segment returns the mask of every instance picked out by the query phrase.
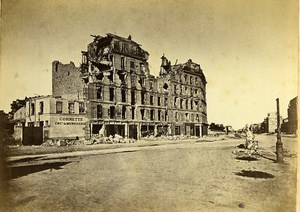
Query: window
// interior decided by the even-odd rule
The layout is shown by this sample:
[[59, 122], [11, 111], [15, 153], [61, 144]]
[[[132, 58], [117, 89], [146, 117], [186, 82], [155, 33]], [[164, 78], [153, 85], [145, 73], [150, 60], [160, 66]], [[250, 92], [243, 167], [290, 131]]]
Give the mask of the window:
[[43, 114], [44, 108], [44, 106], [43, 102], [38, 103], [41, 105], [39, 105], [40, 107], [40, 114]]
[[97, 116], [98, 120], [100, 118], [102, 118], [102, 105], [97, 105], [97, 109], [96, 114], [97, 112]]
[[84, 113], [85, 111], [85, 107], [84, 102], [79, 102], [79, 113]]
[[28, 122], [28, 127], [34, 127], [34, 122]]
[[121, 69], [125, 69], [125, 57], [121, 57]]
[[134, 61], [130, 61], [130, 68], [133, 69], [135, 68], [135, 64]]
[[191, 100], [191, 110], [193, 110], [193, 100]]
[[102, 87], [99, 87], [97, 90], [97, 99], [101, 99], [102, 97]]
[[123, 105], [122, 108], [122, 119], [125, 119], [126, 117], [126, 106]]
[[180, 102], [180, 109], [183, 109], [183, 99], [181, 99]]
[[111, 119], [115, 118], [115, 107], [113, 106], [112, 105], [108, 111], [109, 115], [109, 116]]
[[131, 105], [134, 105], [135, 103], [135, 91], [131, 91]]
[[154, 121], [154, 110], [152, 108], [150, 111], [150, 120]]
[[150, 105], [153, 105], [153, 96], [150, 96]]
[[34, 115], [35, 113], [35, 104], [33, 103], [31, 103], [31, 115]]
[[177, 87], [178, 86], [174, 85], [174, 94], [178, 93], [177, 92]]
[[178, 117], [178, 112], [176, 112], [175, 115], [175, 120], [178, 121], [179, 115]]
[[145, 104], [145, 92], [143, 90], [141, 93], [141, 104]]
[[190, 83], [192, 86], [193, 82], [193, 77], [191, 75], [190, 79]]
[[161, 119], [161, 110], [158, 110], [158, 121], [162, 120]]
[[114, 88], [109, 88], [110, 96], [110, 101], [114, 101]]
[[168, 112], [166, 110], [165, 115], [165, 121], [168, 121]]
[[186, 100], [186, 109], [188, 109], [188, 100]]
[[68, 106], [69, 114], [74, 114], [75, 113], [74, 108], [74, 102], [69, 102]]
[[168, 98], [165, 98], [164, 106], [167, 106]]
[[162, 98], [158, 97], [158, 106], [162, 105], [161, 104], [161, 99]]
[[49, 121], [47, 119], [45, 122], [45, 126], [49, 126]]
[[56, 102], [56, 113], [62, 113], [62, 102]]
[[177, 97], [174, 97], [174, 107], [177, 108]]
[[123, 102], [126, 102], [126, 91], [127, 90], [123, 89], [121, 91], [121, 99], [122, 97], [121, 101]]
[[142, 109], [140, 110], [141, 114], [141, 119], [144, 120], [145, 110], [146, 109]]
[[135, 118], [135, 107], [132, 107], [132, 120], [136, 119]]

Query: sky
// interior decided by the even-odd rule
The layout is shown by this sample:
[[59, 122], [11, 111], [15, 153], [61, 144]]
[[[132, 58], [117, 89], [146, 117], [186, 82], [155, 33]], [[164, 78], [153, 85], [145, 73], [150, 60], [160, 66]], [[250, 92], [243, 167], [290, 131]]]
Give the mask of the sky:
[[283, 118], [287, 117], [287, 109], [289, 101], [297, 95], [298, 71], [298, 0], [220, 0], [216, 1], [206, 0], [147, 0], [103, 0], [99, 1], [91, 0], [2, 0], [1, 68], [0, 77], [0, 110], [10, 112], [10, 103], [14, 100], [30, 96], [51, 94], [51, 64], [55, 59], [67, 64], [72, 60], [78, 67], [81, 61], [81, 53], [93, 39], [90, 35], [104, 35], [109, 32], [125, 37], [131, 35], [133, 40], [140, 44], [150, 53], [149, 62], [151, 74], [158, 75], [161, 62], [160, 57], [164, 54], [173, 63], [185, 63], [189, 59], [201, 65], [207, 80], [207, 104], [208, 122], [231, 125], [236, 129], [243, 127], [248, 123], [261, 123], [268, 113], [276, 111], [276, 98], [280, 98], [280, 108]]

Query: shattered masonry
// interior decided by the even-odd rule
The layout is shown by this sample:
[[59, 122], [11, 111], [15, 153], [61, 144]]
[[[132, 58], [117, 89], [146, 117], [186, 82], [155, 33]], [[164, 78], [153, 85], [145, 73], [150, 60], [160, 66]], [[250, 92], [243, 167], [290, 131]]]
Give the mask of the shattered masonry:
[[165, 56], [162, 56], [162, 62], [159, 76], [155, 78], [149, 71], [148, 62], [149, 53], [141, 48], [141, 45], [133, 41], [130, 36], [126, 39], [113, 34], [108, 33], [105, 37], [99, 36], [94, 36], [94, 41], [88, 45], [87, 51], [82, 51], [82, 63], [80, 67], [81, 76], [85, 84], [84, 89], [84, 95], [86, 103], [86, 108], [87, 122], [85, 128], [85, 137], [88, 139], [95, 136], [101, 135], [108, 136], [118, 134], [124, 137], [139, 139], [144, 136], [151, 135], [157, 136], [164, 135], [179, 135], [202, 136], [207, 134], [206, 91], [206, 80], [200, 65], [189, 60], [185, 63], [172, 65]]

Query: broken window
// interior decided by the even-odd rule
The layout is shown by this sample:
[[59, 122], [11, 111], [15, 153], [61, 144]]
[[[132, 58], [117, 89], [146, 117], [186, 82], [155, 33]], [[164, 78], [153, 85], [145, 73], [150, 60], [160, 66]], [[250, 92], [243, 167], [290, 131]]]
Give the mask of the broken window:
[[97, 90], [97, 99], [102, 99], [102, 87], [99, 87]]
[[79, 113], [81, 114], [85, 112], [85, 107], [84, 102], [79, 102]]
[[153, 82], [151, 80], [149, 83], [150, 89], [153, 89]]
[[133, 69], [135, 68], [135, 64], [134, 61], [130, 61], [130, 68]]
[[144, 120], [145, 113], [145, 109], [142, 109], [140, 110], [141, 114], [141, 119]]
[[44, 108], [44, 104], [45, 103], [41, 102], [39, 104], [40, 107], [39, 114], [43, 114]]
[[144, 73], [145, 68], [143, 63], [140, 63], [140, 72], [143, 73]]
[[153, 105], [153, 96], [150, 96], [150, 105]]
[[184, 80], [186, 84], [188, 80], [188, 76], [186, 75], [184, 75]]
[[97, 112], [96, 110], [97, 114], [97, 118], [99, 118], [97, 119], [102, 118], [102, 105], [97, 105]]
[[142, 86], [144, 86], [144, 80], [141, 76], [138, 81], [138, 83]]
[[152, 108], [150, 111], [150, 120], [152, 120], [153, 122], [154, 118], [154, 110]]
[[62, 113], [62, 102], [56, 102], [56, 113]]
[[34, 115], [35, 113], [35, 104], [33, 103], [31, 103], [31, 115]]
[[113, 71], [112, 70], [107, 72], [109, 73], [108, 78], [110, 81], [111, 82], [113, 82]]
[[[121, 69], [125, 69], [125, 57], [121, 57]], [[122, 46], [123, 46], [123, 45], [122, 44]]]
[[187, 113], [186, 112], [185, 117], [186, 121], [189, 121], [189, 114]]
[[74, 102], [69, 102], [68, 104], [68, 108], [69, 114], [74, 114], [75, 113], [74, 108]]
[[158, 106], [162, 105], [161, 104], [161, 97], [158, 97]]
[[110, 106], [110, 108], [108, 112], [109, 113], [109, 117], [112, 119], [116, 118], [115, 117], [115, 107], [114, 106]]
[[125, 81], [126, 75], [126, 71], [120, 71], [122, 70], [118, 71], [118, 74], [119, 78], [123, 84]]
[[121, 90], [122, 102], [126, 102], [126, 90], [124, 89]]
[[132, 112], [131, 110], [132, 114], [132, 118], [134, 121], [135, 117], [135, 107], [132, 107]]
[[161, 119], [161, 110], [158, 110], [158, 121], [162, 120]]
[[168, 84], [166, 83], [164, 83], [163, 87], [164, 91], [167, 91], [168, 87]]
[[110, 97], [110, 101], [114, 101], [114, 88], [109, 88]]
[[83, 64], [87, 64], [87, 52], [82, 52], [82, 62]]
[[135, 103], [135, 91], [131, 91], [131, 105], [134, 105]]
[[122, 119], [125, 119], [126, 117], [126, 106], [123, 105], [122, 108]]

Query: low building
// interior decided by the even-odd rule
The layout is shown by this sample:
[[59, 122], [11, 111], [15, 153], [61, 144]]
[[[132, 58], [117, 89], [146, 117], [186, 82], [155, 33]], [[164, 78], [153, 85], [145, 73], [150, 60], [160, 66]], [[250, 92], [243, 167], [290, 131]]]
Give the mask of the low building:
[[289, 103], [287, 113], [288, 111], [288, 120], [287, 133], [292, 134], [297, 134], [298, 125], [298, 121], [297, 108], [298, 110], [297, 103], [297, 97], [294, 97]]
[[50, 96], [40, 96], [27, 98], [26, 102], [25, 111], [25, 121], [23, 129], [23, 145], [36, 144], [41, 144], [44, 140], [49, 139], [65, 138], [72, 139], [80, 138], [84, 137], [84, 127], [86, 122], [85, 111], [85, 105], [83, 101], [67, 99], [60, 97], [55, 97], [48, 95]]

